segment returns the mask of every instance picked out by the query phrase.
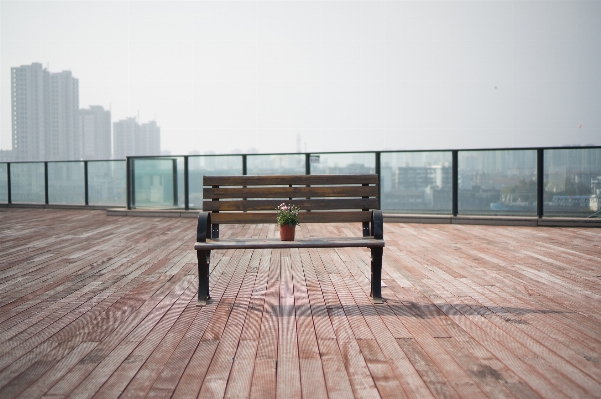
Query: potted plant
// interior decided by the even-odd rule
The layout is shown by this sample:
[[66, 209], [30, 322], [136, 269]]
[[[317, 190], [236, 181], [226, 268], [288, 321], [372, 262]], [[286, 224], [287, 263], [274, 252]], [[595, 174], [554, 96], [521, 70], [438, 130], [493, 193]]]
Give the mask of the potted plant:
[[277, 219], [277, 223], [280, 229], [280, 237], [282, 241], [294, 241], [295, 233], [295, 227], [300, 224], [299, 221], [298, 214], [300, 210], [299, 208], [293, 205], [282, 203], [276, 209], [278, 212]]

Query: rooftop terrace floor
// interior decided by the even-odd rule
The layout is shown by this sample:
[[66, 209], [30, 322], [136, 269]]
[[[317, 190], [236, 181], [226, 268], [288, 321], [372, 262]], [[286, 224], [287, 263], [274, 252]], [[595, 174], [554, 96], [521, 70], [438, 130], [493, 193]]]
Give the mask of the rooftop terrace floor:
[[[601, 229], [410, 224], [386, 223], [382, 294], [386, 303], [374, 306], [369, 296], [369, 252], [364, 249], [217, 251], [212, 255], [211, 300], [205, 307], [196, 307], [197, 273], [194, 246], [196, 220], [187, 218], [134, 218], [106, 216], [104, 211], [22, 209], [0, 209], [0, 397], [99, 397], [292, 397], [481, 398], [568, 398], [601, 396]], [[300, 236], [360, 235], [361, 225], [301, 225]], [[275, 236], [275, 225], [222, 226], [222, 236]]]

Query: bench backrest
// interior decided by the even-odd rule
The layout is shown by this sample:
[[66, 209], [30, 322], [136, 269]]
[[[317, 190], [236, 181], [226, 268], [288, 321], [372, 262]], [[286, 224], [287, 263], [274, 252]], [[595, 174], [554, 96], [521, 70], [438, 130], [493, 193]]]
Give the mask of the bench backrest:
[[379, 209], [378, 190], [378, 176], [374, 174], [368, 175], [287, 175], [265, 176], [203, 176], [203, 211], [211, 211], [211, 223], [218, 224], [276, 223], [276, 207], [282, 203], [293, 204], [301, 209], [299, 216], [299, 223], [349, 222], [371, 222], [372, 210]]

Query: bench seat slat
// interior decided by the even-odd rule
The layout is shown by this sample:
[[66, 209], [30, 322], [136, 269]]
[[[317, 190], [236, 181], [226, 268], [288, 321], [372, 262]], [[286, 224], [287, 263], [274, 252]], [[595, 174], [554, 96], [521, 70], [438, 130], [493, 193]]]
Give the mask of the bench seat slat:
[[376, 240], [372, 237], [349, 238], [341, 237], [323, 238], [297, 239], [294, 241], [282, 241], [278, 238], [261, 238], [253, 239], [249, 238], [243, 239], [210, 239], [205, 242], [197, 242], [195, 245], [195, 250], [243, 249], [272, 249], [295, 248], [331, 248], [354, 247], [383, 248], [386, 243], [382, 240]]
[[330, 187], [256, 187], [208, 188], [203, 189], [203, 199], [252, 198], [304, 198], [337, 197], [376, 197], [378, 194], [378, 186], [332, 186]]
[[342, 184], [378, 184], [378, 177], [376, 174], [367, 174], [363, 175], [284, 175], [262, 176], [203, 176], [203, 182], [205, 186], [211, 186], [215, 185], [226, 186], [238, 186], [269, 185], [319, 185]]
[[[372, 211], [341, 211], [339, 212], [301, 212], [299, 215], [299, 223], [330, 223], [367, 222], [371, 221]], [[211, 222], [215, 224], [276, 224], [277, 214], [274, 210], [274, 212], [239, 212], [211, 213]]]
[[298, 206], [302, 210], [320, 210], [365, 209], [378, 209], [379, 204], [377, 198], [357, 199], [345, 199], [337, 198], [335, 199], [311, 199], [293, 200], [283, 199], [265, 200], [241, 200], [219, 201], [203, 201], [202, 208], [205, 211], [272, 211], [283, 202]]

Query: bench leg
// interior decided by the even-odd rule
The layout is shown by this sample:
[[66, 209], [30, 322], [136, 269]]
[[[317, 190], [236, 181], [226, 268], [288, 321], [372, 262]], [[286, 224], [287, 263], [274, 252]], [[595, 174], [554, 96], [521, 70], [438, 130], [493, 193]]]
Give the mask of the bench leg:
[[382, 262], [383, 248], [371, 248], [371, 295], [374, 303], [379, 304], [383, 303], [381, 292], [381, 278]]
[[210, 251], [197, 250], [198, 268], [199, 277], [198, 300], [197, 306], [203, 306], [207, 304], [208, 299], [210, 299], [209, 292], [209, 282], [210, 260]]

